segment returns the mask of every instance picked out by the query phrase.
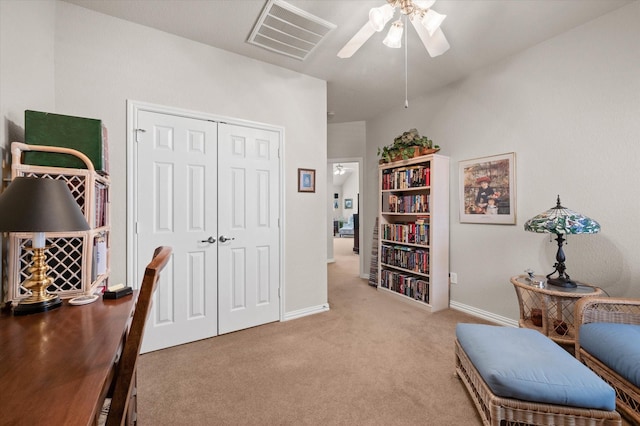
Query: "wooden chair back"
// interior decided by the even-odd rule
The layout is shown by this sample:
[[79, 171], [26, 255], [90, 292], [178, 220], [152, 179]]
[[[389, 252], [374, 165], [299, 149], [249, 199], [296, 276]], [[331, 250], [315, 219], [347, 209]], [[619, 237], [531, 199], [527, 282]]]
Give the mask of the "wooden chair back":
[[126, 420], [133, 388], [135, 387], [136, 369], [146, 322], [150, 309], [154, 291], [161, 272], [171, 258], [172, 247], [161, 246], [156, 249], [152, 259], [145, 270], [130, 328], [126, 338], [121, 357], [116, 367], [115, 380], [115, 385], [106, 422], [106, 426], [124, 425]]

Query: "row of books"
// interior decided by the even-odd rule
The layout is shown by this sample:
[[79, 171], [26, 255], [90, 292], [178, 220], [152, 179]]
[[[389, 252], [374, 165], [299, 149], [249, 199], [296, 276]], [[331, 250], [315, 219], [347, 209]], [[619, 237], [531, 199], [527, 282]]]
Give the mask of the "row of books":
[[429, 194], [401, 195], [389, 194], [388, 197], [389, 212], [400, 213], [429, 213]]
[[404, 246], [398, 246], [382, 245], [381, 247], [380, 260], [382, 263], [393, 266], [420, 273], [427, 274], [429, 273], [429, 250]]
[[430, 186], [430, 167], [423, 165], [418, 166], [407, 167], [395, 169], [385, 169], [382, 173], [382, 190], [401, 189]]
[[405, 243], [428, 245], [429, 243], [429, 223], [428, 218], [420, 218], [413, 223], [389, 224], [382, 224], [380, 231], [382, 239]]
[[94, 238], [93, 245], [92, 272], [91, 276], [92, 282], [96, 280], [100, 275], [107, 273], [108, 267], [107, 258], [108, 254], [107, 235], [105, 234], [100, 234]]
[[95, 189], [95, 207], [94, 228], [102, 227], [107, 225], [107, 205], [109, 201], [108, 196], [108, 190], [107, 186], [99, 182], [96, 182]]
[[381, 270], [381, 287], [400, 293], [404, 295], [429, 304], [429, 283], [427, 279], [420, 278], [390, 270]]

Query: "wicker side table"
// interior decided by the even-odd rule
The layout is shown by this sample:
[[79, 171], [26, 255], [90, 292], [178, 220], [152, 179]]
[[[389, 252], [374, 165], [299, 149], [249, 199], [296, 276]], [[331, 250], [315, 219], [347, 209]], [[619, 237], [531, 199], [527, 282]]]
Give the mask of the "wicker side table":
[[[514, 286], [518, 299], [520, 313], [519, 326], [523, 328], [536, 329], [559, 344], [573, 346], [575, 343], [574, 310], [575, 303], [582, 297], [603, 296], [605, 291], [597, 287], [579, 282], [576, 288], [565, 288], [547, 284], [543, 276], [536, 276], [532, 282], [527, 275], [512, 276], [510, 281]], [[545, 282], [540, 286], [534, 283]]]

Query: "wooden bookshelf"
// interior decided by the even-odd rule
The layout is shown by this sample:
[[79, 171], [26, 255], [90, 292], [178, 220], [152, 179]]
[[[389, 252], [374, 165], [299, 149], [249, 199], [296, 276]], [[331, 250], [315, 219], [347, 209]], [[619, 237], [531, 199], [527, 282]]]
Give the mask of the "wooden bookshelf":
[[449, 157], [432, 154], [406, 160], [379, 165], [379, 206], [378, 277], [378, 288], [398, 296], [430, 311], [436, 311], [449, 308]]

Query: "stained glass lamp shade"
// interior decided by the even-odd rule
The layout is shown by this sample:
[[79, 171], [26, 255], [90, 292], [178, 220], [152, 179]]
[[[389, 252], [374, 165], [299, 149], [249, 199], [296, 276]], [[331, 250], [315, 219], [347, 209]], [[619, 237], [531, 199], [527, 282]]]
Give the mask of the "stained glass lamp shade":
[[[570, 279], [569, 275], [565, 272], [566, 268], [565, 263], [566, 258], [562, 247], [565, 240], [563, 234], [593, 234], [600, 231], [600, 225], [594, 220], [573, 211], [562, 206], [558, 195], [556, 206], [532, 218], [525, 223], [524, 228], [526, 231], [539, 233], [549, 233], [557, 235], [558, 249], [556, 256], [555, 270], [546, 276], [549, 284], [564, 287], [576, 287], [576, 283]], [[556, 271], [559, 275], [555, 278], [550, 278]]]

